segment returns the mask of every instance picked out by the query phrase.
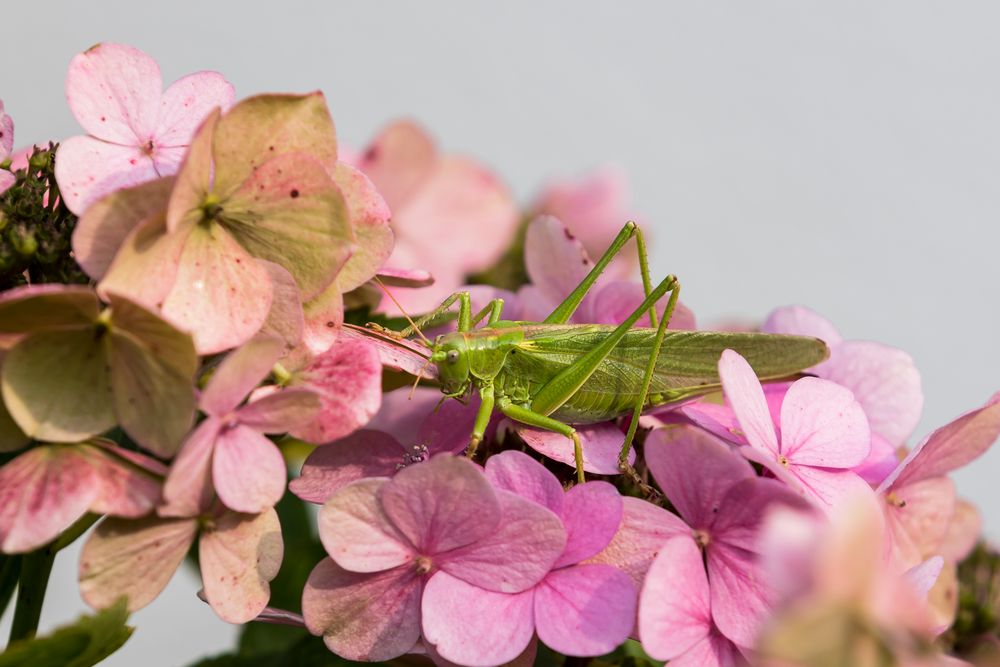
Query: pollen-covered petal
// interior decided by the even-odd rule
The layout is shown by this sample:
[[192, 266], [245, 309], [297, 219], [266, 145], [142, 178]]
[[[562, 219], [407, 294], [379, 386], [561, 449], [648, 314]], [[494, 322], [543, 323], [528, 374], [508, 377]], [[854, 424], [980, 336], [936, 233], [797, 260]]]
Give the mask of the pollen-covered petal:
[[426, 585], [422, 602], [422, 624], [424, 637], [444, 659], [460, 665], [502, 665], [513, 660], [527, 647], [534, 633], [535, 623], [533, 608], [534, 589], [512, 594], [485, 590], [443, 572], [436, 572]]
[[340, 566], [355, 572], [376, 572], [390, 569], [411, 562], [417, 555], [409, 541], [396, 527], [385, 513], [378, 500], [378, 492], [388, 481], [383, 478], [369, 478], [360, 480], [342, 488], [329, 498], [319, 512], [318, 527], [320, 538], [327, 552]]
[[542, 465], [524, 453], [514, 450], [507, 450], [488, 458], [485, 468], [486, 476], [495, 488], [506, 490], [533, 501], [561, 516], [564, 503], [565, 493], [557, 478]]
[[81, 595], [90, 606], [101, 609], [111, 605], [123, 595], [127, 596], [130, 611], [141, 609], [154, 600], [165, 587], [186, 555], [197, 534], [198, 524], [196, 519], [167, 519], [150, 516], [138, 519], [107, 518], [100, 523], [84, 545], [80, 559], [79, 575]]
[[270, 597], [270, 582], [277, 574], [281, 564], [284, 549], [278, 516], [274, 509], [269, 509], [260, 514], [254, 515], [225, 512], [215, 518], [203, 532], [199, 541], [199, 562], [206, 599], [220, 618], [231, 623], [247, 623], [256, 617], [267, 604]]
[[850, 468], [860, 463], [869, 455], [871, 448], [871, 432], [864, 411], [850, 390], [832, 382], [807, 376], [795, 382], [788, 391], [781, 406], [781, 440], [780, 453], [794, 464], [832, 468]]
[[566, 532], [560, 519], [549, 510], [510, 492], [500, 490], [496, 492], [501, 507], [502, 518], [498, 526], [475, 542], [437, 555], [434, 562], [443, 570], [478, 587], [505, 593], [521, 592], [533, 586], [549, 572], [566, 545]]
[[299, 477], [289, 483], [289, 490], [304, 501], [323, 504], [340, 489], [355, 481], [373, 477], [389, 477], [395, 474], [404, 462], [404, 447], [389, 434], [373, 430], [360, 430], [334, 443], [314, 449], [305, 460]]
[[612, 651], [627, 639], [636, 622], [637, 592], [627, 574], [611, 566], [591, 564], [561, 568], [550, 573], [535, 589], [535, 623], [538, 636], [545, 645], [565, 655], [580, 656], [602, 655]]
[[[625, 435], [612, 422], [602, 422], [595, 424], [575, 426], [581, 442], [583, 457], [583, 469], [587, 472], [604, 475], [616, 475], [621, 473], [618, 464], [618, 459]], [[564, 435], [545, 430], [528, 427], [517, 424], [515, 428], [524, 441], [535, 450], [547, 457], [573, 467], [576, 465], [573, 441]], [[635, 450], [631, 449], [629, 453], [629, 462], [634, 464]]]
[[481, 470], [468, 459], [441, 454], [422, 464], [405, 468], [379, 490], [379, 500], [385, 513], [397, 528], [422, 554], [438, 554], [469, 545], [490, 535], [495, 536], [502, 513], [500, 500]]
[[565, 493], [565, 502], [559, 515], [567, 533], [566, 546], [553, 568], [559, 568], [579, 562], [596, 555], [609, 544], [617, 532], [622, 520], [623, 512], [622, 497], [613, 485], [602, 481], [593, 481], [582, 484], [577, 484]]
[[121, 144], [137, 145], [151, 137], [156, 125], [162, 90], [162, 79], [159, 67], [151, 57], [134, 47], [113, 43], [100, 43], [77, 55], [71, 60], [66, 79], [66, 97], [73, 115], [87, 132], [100, 139]]
[[241, 424], [230, 428], [224, 427], [218, 435], [212, 463], [212, 476], [216, 491], [221, 501], [233, 511], [255, 514], [262, 512], [277, 504], [284, 492], [287, 473], [284, 460], [274, 443], [253, 429]]
[[725, 396], [736, 415], [739, 424], [752, 448], [778, 455], [779, 448], [774, 426], [761, 385], [749, 363], [735, 351], [727, 349], [722, 354], [718, 364], [718, 368]]
[[188, 145], [192, 136], [200, 123], [217, 106], [224, 112], [230, 108], [235, 98], [235, 89], [219, 72], [201, 71], [183, 77], [172, 84], [163, 92], [158, 111], [157, 125], [154, 134], [157, 145], [165, 147], [183, 147]]
[[98, 476], [87, 457], [73, 445], [50, 445], [33, 448], [0, 467], [0, 553], [25, 553], [46, 544], [87, 512], [99, 494]]
[[328, 648], [340, 656], [349, 660], [379, 662], [399, 657], [414, 647], [420, 637], [422, 580], [414, 568], [402, 567], [374, 573], [356, 573], [345, 570], [330, 559], [323, 559], [312, 571], [303, 590], [302, 608], [306, 626], [312, 634], [322, 636]]

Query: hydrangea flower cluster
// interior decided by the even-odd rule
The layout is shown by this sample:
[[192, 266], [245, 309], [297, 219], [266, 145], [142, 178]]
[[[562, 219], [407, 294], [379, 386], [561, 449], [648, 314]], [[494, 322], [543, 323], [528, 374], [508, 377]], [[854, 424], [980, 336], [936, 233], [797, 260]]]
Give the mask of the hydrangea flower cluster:
[[[910, 440], [924, 408], [920, 375], [909, 354], [878, 342], [843, 340], [832, 323], [802, 306], [778, 308], [761, 321], [759, 332], [819, 338], [828, 358], [776, 383], [733, 348], [719, 349], [708, 365], [709, 380], [679, 400], [652, 400], [634, 425], [629, 411], [572, 424], [581, 458], [566, 435], [524, 417], [532, 397], [489, 415], [494, 387], [475, 368], [458, 391], [440, 376], [440, 364], [460, 361], [430, 344], [394, 333], [457, 291], [466, 292], [478, 325], [502, 299], [504, 323], [489, 320], [497, 337], [543, 321], [594, 270], [595, 260], [629, 218], [622, 174], [610, 168], [575, 181], [555, 181], [521, 208], [490, 169], [468, 157], [448, 155], [413, 121], [393, 122], [359, 153], [341, 148], [323, 93], [268, 94], [237, 100], [233, 85], [215, 71], [190, 74], [164, 89], [157, 62], [132, 46], [101, 43], [72, 59], [66, 81], [68, 105], [85, 132], [12, 160], [13, 124], [0, 102], [0, 232], [44, 241], [59, 254], [60, 280], [33, 249], [0, 273], [0, 614], [17, 592], [10, 655], [65, 647], [69, 633], [34, 639], [49, 569], [57, 551], [83, 536], [79, 590], [100, 617], [76, 625], [103, 657], [123, 643], [126, 614], [153, 603], [186, 558], [198, 567], [205, 601], [223, 621], [244, 625], [242, 648], [281, 665], [332, 654], [354, 661], [411, 660], [476, 667], [576, 659], [647, 665], [954, 665], [1000, 647], [1000, 556], [982, 544], [978, 510], [960, 498], [949, 474], [983, 454], [1000, 437], [1000, 392], [919, 441]], [[597, 279], [559, 335], [627, 326], [648, 291], [622, 255]], [[706, 341], [689, 306], [676, 302], [669, 328]], [[642, 372], [622, 364], [620, 392], [638, 392]], [[433, 312], [425, 327], [443, 336], [454, 329], [453, 318]], [[631, 424], [640, 434], [627, 459], [621, 451]], [[633, 326], [649, 331], [656, 325], [645, 311]]]

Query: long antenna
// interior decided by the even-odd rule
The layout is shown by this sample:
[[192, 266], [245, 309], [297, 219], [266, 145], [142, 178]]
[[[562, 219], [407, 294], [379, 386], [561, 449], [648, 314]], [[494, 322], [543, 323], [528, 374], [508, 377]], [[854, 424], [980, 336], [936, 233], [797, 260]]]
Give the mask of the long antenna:
[[433, 344], [431, 342], [422, 332], [416, 324], [406, 312], [401, 305], [378, 277], [374, 276], [372, 279], [382, 290], [389, 298], [403, 315], [413, 329], [428, 348], [433, 348]]
[[412, 400], [416, 390], [422, 377], [424, 370], [433, 362], [429, 357], [418, 371], [414, 382], [409, 393], [407, 400]]

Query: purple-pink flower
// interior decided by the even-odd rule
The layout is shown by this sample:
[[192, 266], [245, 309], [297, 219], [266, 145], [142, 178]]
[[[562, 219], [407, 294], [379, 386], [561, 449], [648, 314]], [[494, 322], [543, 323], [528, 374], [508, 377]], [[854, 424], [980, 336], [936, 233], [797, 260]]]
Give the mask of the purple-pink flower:
[[79, 216], [94, 202], [110, 192], [176, 173], [194, 132], [208, 113], [217, 106], [226, 111], [234, 100], [234, 87], [217, 72], [198, 72], [181, 78], [164, 91], [159, 66], [151, 57], [136, 48], [116, 43], [101, 43], [73, 57], [66, 78], [66, 96], [72, 113], [89, 135], [71, 137], [60, 144], [55, 169], [62, 196], [68, 208]]
[[[10, 116], [6, 114], [2, 100], [0, 100], [0, 163], [5, 162], [10, 156], [13, 149], [14, 131], [14, 125]], [[16, 180], [14, 174], [9, 170], [0, 168], [0, 194], [6, 191]]]

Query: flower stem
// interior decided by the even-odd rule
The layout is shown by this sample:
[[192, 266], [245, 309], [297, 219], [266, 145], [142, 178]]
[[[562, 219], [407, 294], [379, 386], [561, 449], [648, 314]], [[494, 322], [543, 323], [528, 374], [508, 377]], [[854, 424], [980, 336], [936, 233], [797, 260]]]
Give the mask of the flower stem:
[[57, 552], [55, 543], [51, 543], [22, 557], [16, 605], [9, 638], [9, 643], [34, 637], [37, 631], [43, 602], [54, 559]]

